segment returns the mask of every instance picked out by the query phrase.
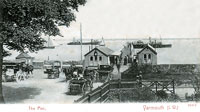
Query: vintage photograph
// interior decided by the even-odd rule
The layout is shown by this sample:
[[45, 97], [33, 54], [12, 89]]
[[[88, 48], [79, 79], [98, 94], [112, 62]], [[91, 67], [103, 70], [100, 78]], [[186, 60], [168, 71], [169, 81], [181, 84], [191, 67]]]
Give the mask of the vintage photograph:
[[103, 104], [112, 103], [151, 103], [170, 102], [177, 103], [200, 102], [200, 96], [200, 0], [0, 0], [0, 104], [93, 104], [99, 103]]

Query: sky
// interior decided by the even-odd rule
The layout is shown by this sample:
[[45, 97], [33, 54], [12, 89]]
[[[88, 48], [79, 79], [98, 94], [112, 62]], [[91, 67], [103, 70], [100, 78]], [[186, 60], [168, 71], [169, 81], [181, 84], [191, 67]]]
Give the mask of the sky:
[[[102, 37], [106, 40], [107, 39], [114, 39], [121, 38], [119, 39], [142, 38], [161, 38], [200, 38], [200, 0], [87, 0], [88, 2], [83, 6], [79, 7], [79, 12], [76, 12], [76, 21], [71, 23], [70, 27], [60, 27], [60, 30], [63, 37], [53, 37], [58, 46], [53, 50], [42, 50], [37, 53], [31, 55], [36, 57], [36, 59], [47, 59], [48, 55], [52, 59], [59, 59], [66, 60], [75, 59], [80, 59], [80, 46], [67, 46], [66, 43], [73, 40], [73, 37], [80, 40], [80, 22], [82, 25], [82, 29], [83, 39], [101, 39]], [[200, 63], [200, 58], [199, 41], [193, 40], [195, 41], [173, 41], [175, 42], [169, 41], [173, 44], [172, 48], [159, 51], [160, 58], [158, 59], [159, 63]], [[109, 47], [114, 50], [119, 50], [123, 48], [124, 42], [120, 41], [113, 42], [109, 41], [105, 41]], [[6, 59], [14, 59], [19, 53], [12, 51], [10, 52], [14, 54]], [[85, 46], [84, 49], [83, 54], [88, 53], [88, 47]]]
[[65, 38], [64, 39], [72, 39], [73, 37], [80, 38], [79, 28], [80, 30], [80, 23], [82, 23], [83, 35], [83, 39], [99, 38], [104, 37], [105, 39], [116, 38], [147, 38], [150, 36], [156, 38], [200, 38], [200, 0], [88, 0], [85, 6], [81, 6], [76, 14], [76, 22], [72, 22], [70, 28], [61, 27], [61, 32]]

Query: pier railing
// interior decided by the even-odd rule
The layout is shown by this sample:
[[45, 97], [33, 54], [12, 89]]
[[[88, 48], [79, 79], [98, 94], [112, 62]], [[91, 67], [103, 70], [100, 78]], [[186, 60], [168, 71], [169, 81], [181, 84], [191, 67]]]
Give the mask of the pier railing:
[[[138, 87], [138, 83], [135, 81], [116, 80], [112, 80], [112, 81], [107, 82], [95, 89], [88, 93], [84, 95], [80, 98], [74, 101], [76, 103], [99, 103], [106, 102], [108, 99], [108, 95], [111, 90], [115, 89], [119, 89], [124, 88], [122, 89], [134, 88]], [[171, 93], [175, 94], [174, 81], [174, 80], [162, 80], [158, 81], [142, 81], [142, 87], [147, 87], [152, 88], [150, 89], [156, 93], [159, 89], [160, 90], [166, 89], [166, 91], [170, 91]]]

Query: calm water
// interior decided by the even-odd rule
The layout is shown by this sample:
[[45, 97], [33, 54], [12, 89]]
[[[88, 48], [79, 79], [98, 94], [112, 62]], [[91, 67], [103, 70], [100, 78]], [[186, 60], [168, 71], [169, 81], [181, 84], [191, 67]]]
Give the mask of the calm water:
[[[187, 40], [181, 39], [183, 40], [162, 40], [162, 43], [171, 44], [172, 44], [172, 48], [162, 48], [156, 49], [158, 53], [158, 64], [196, 64], [200, 63], [200, 39], [193, 39]], [[54, 49], [47, 49], [38, 51], [38, 53], [31, 53], [30, 55], [35, 57], [36, 60], [44, 60], [48, 59], [48, 55], [50, 59], [55, 60], [59, 59], [60, 60], [80, 60], [81, 56], [81, 47], [79, 46], [71, 45], [71, 46], [66, 44], [70, 41], [65, 41], [61, 40], [63, 41], [57, 41], [55, 42], [59, 45]], [[115, 51], [118, 51], [123, 48], [123, 45], [125, 45], [127, 41], [128, 42], [132, 42], [136, 40], [105, 40], [105, 42], [106, 46]], [[5, 58], [8, 59], [14, 59], [19, 53], [12, 51], [12, 56]], [[89, 50], [89, 46], [83, 46], [83, 57]]]

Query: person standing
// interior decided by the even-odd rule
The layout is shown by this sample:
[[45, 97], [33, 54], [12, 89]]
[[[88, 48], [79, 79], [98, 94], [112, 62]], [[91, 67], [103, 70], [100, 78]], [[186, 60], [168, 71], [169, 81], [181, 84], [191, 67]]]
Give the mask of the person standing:
[[120, 72], [121, 62], [120, 64], [120, 59], [118, 57], [117, 62], [117, 64], [116, 64], [118, 72]]

